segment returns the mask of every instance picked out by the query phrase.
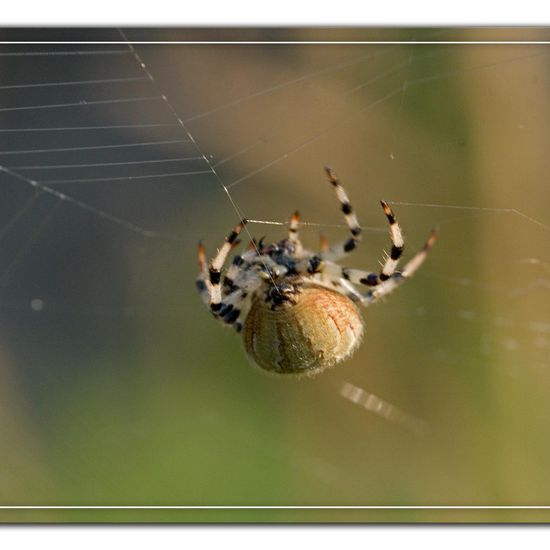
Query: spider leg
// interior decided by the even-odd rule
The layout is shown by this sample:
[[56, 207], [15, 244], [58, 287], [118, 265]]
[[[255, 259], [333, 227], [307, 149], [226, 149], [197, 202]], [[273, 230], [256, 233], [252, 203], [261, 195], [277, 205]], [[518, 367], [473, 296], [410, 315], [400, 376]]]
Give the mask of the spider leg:
[[394, 290], [407, 279], [411, 277], [415, 273], [425, 260], [429, 252], [435, 243], [437, 235], [436, 231], [432, 230], [428, 239], [422, 250], [413, 257], [405, 266], [401, 272], [394, 271], [387, 280], [383, 281], [372, 290], [363, 295], [362, 305], [368, 306]]
[[[386, 279], [382, 279], [383, 269], [381, 275], [363, 270], [346, 268], [330, 261], [323, 261], [317, 266], [316, 275], [321, 277], [321, 281], [329, 283], [336, 287], [341, 287], [347, 290], [346, 295], [352, 299], [360, 301], [366, 306], [392, 291], [406, 279], [411, 277], [425, 260], [436, 239], [435, 229], [430, 235], [423, 249], [406, 264], [402, 272], [398, 272], [394, 269]], [[359, 293], [351, 284], [375, 287], [365, 294]]]
[[247, 316], [252, 304], [252, 298], [251, 294], [243, 298], [240, 314], [233, 325], [236, 331], [239, 333], [241, 332], [244, 326], [244, 322]]
[[[231, 264], [222, 280], [223, 287], [222, 292], [228, 294], [239, 288], [234, 282], [238, 278], [241, 271], [245, 270], [256, 253], [253, 247], [244, 253], [234, 256]], [[233, 247], [237, 246], [239, 241], [238, 238]]]
[[298, 211], [295, 211], [292, 215], [290, 219], [288, 228], [289, 232], [289, 238], [288, 236], [289, 241], [294, 242], [294, 243], [299, 241], [298, 234], [298, 230], [300, 215]]
[[257, 240], [253, 236], [249, 243], [247, 248], [247, 252], [252, 252], [256, 253], [257, 247]]
[[253, 293], [262, 283], [262, 279], [254, 272], [244, 272], [240, 278], [236, 280], [233, 291], [224, 296], [219, 308], [212, 310], [214, 316], [223, 323], [232, 325], [240, 318], [242, 319], [245, 315], [243, 309], [250, 299], [250, 297]]
[[327, 261], [318, 266], [320, 270], [316, 276], [320, 276], [321, 281], [330, 285], [340, 291], [345, 290], [344, 294], [353, 301], [358, 302], [363, 302], [364, 296], [353, 286], [354, 284], [371, 286], [379, 284], [378, 274], [371, 272], [343, 267], [336, 263]]
[[301, 256], [303, 249], [303, 247], [298, 235], [298, 230], [300, 215], [298, 211], [295, 211], [290, 219], [288, 228], [289, 232], [288, 241], [294, 245], [294, 255]]
[[241, 310], [242, 304], [247, 295], [246, 291], [239, 288], [224, 299], [224, 301], [220, 303], [221, 307], [217, 311], [213, 311], [214, 316], [223, 323], [231, 325], [235, 323], [241, 314]]
[[344, 294], [354, 302], [362, 302], [363, 298], [362, 294], [352, 285], [350, 281], [342, 278], [336, 278], [331, 276], [327, 274], [321, 274], [321, 282], [325, 283], [329, 283], [331, 287]]
[[351, 238], [332, 246], [325, 251], [322, 251], [319, 256], [323, 260], [335, 261], [344, 256], [356, 248], [361, 238], [362, 231], [347, 195], [336, 174], [331, 168], [325, 167], [329, 182], [333, 185], [343, 213], [351, 234]]
[[226, 240], [208, 267], [208, 278], [205, 282], [210, 295], [210, 306], [212, 311], [220, 311], [222, 299], [221, 274], [221, 270], [226, 260], [229, 253], [235, 244], [238, 236], [248, 221], [243, 219], [232, 231], [228, 236]]
[[[355, 284], [371, 286], [376, 286], [389, 279], [396, 269], [404, 248], [404, 241], [401, 228], [391, 208], [385, 201], [381, 201], [382, 206], [389, 222], [392, 247], [390, 252], [379, 274], [356, 269], [345, 268], [335, 264], [331, 252], [334, 247], [328, 249], [328, 253], [322, 252], [309, 258], [308, 272], [313, 273], [325, 271], [333, 277], [338, 277], [337, 271], [341, 270], [341, 277]], [[303, 269], [303, 262], [301, 266]]]
[[198, 248], [198, 252], [199, 274], [196, 280], [196, 287], [204, 302], [207, 304], [210, 302], [210, 293], [207, 287], [206, 281], [208, 276], [207, 264], [206, 263], [205, 249], [203, 243], [199, 241]]
[[329, 242], [327, 236], [323, 233], [319, 234], [320, 248], [321, 253], [326, 253], [329, 249]]
[[338, 280], [344, 280], [354, 284], [368, 286], [378, 286], [381, 282], [377, 273], [357, 269], [353, 269], [342, 266], [334, 262], [324, 261], [319, 265], [318, 272], [328, 276], [329, 279], [333, 281]]
[[396, 269], [404, 248], [404, 241], [400, 225], [399, 225], [391, 208], [385, 201], [380, 201], [389, 223], [390, 229], [390, 235], [392, 243], [392, 247], [390, 253], [383, 266], [378, 279], [382, 282], [389, 279]]
[[349, 271], [333, 262], [322, 262], [318, 270], [311, 278], [314, 281], [323, 284], [344, 294], [354, 301], [359, 302], [362, 300], [362, 294], [352, 285], [349, 277], [345, 277], [342, 272]]

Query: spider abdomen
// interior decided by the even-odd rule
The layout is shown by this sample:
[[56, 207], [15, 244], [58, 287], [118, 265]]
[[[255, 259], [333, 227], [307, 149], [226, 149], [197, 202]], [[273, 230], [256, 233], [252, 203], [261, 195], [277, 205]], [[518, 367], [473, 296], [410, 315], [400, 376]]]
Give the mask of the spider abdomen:
[[336, 291], [319, 285], [311, 284], [300, 288], [291, 300], [274, 309], [269, 302], [259, 298], [255, 299], [247, 316], [243, 329], [243, 338], [246, 351], [254, 362], [263, 369], [279, 374], [316, 374], [350, 356], [360, 342], [363, 331], [363, 322], [357, 307], [350, 299]]

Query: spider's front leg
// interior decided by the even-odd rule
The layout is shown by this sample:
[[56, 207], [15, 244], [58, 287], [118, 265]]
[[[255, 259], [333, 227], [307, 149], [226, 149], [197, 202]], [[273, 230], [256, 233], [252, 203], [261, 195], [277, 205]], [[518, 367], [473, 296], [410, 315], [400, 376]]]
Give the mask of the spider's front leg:
[[250, 306], [250, 300], [251, 293], [259, 285], [258, 281], [258, 285], [250, 286], [243, 288], [239, 288], [230, 294], [224, 297], [223, 301], [220, 304], [220, 308], [216, 311], [212, 312], [216, 318], [225, 324], [234, 325], [238, 332], [242, 326], [242, 319], [246, 317], [246, 312]]
[[243, 219], [232, 231], [228, 236], [216, 255], [207, 268], [205, 257], [205, 252], [202, 243], [199, 244], [199, 275], [196, 282], [197, 288], [201, 294], [205, 302], [209, 303], [210, 307], [213, 312], [219, 311], [221, 307], [222, 296], [221, 275], [221, 270], [231, 249], [236, 245], [238, 236], [248, 221]]
[[208, 277], [208, 273], [206, 261], [205, 249], [203, 243], [199, 242], [198, 248], [198, 252], [199, 274], [196, 280], [196, 287], [204, 303], [208, 305], [210, 302], [210, 293], [207, 287], [206, 281]]

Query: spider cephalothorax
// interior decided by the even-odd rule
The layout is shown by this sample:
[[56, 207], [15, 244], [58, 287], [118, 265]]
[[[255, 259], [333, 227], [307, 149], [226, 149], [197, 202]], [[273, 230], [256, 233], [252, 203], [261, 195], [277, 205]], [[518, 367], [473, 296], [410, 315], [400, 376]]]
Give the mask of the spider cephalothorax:
[[265, 294], [265, 301], [273, 312], [285, 307], [290, 307], [298, 302], [299, 296], [302, 292], [303, 282], [299, 276], [288, 277], [287, 275], [284, 282], [274, 282], [267, 287]]
[[349, 357], [360, 343], [363, 333], [363, 323], [357, 304], [367, 306], [392, 291], [420, 267], [434, 243], [436, 235], [433, 230], [423, 249], [406, 264], [402, 271], [396, 270], [404, 245], [401, 229], [390, 206], [386, 202], [380, 201], [389, 223], [392, 245], [391, 250], [379, 272], [371, 272], [343, 267], [335, 262], [353, 251], [361, 239], [361, 230], [346, 193], [334, 172], [326, 167], [328, 177], [335, 190], [351, 234], [347, 240], [330, 247], [323, 238], [319, 253], [304, 249], [298, 237], [299, 213], [294, 213], [290, 220], [288, 238], [267, 246], [252, 240], [250, 247], [243, 253], [234, 257], [231, 265], [222, 276], [222, 269], [229, 253], [238, 243], [238, 236], [247, 222], [243, 220], [236, 226], [211, 262], [207, 266], [203, 244], [199, 244], [199, 275], [197, 281], [197, 289], [215, 317], [223, 323], [234, 326], [237, 331], [242, 333], [246, 352], [260, 368], [276, 373], [315, 374]]

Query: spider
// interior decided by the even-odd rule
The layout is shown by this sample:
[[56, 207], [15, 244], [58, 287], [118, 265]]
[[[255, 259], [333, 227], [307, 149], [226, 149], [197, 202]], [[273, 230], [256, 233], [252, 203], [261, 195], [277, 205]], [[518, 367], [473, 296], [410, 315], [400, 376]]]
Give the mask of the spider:
[[313, 375], [348, 358], [360, 344], [363, 333], [363, 321], [357, 305], [368, 306], [391, 292], [416, 272], [426, 258], [436, 239], [436, 231], [432, 231], [423, 249], [410, 260], [401, 271], [397, 271], [398, 262], [403, 252], [404, 242], [401, 229], [391, 208], [385, 201], [380, 201], [388, 222], [392, 246], [379, 273], [344, 267], [335, 262], [350, 254], [359, 244], [362, 232], [347, 195], [336, 174], [331, 168], [325, 168], [330, 183], [335, 191], [351, 235], [348, 239], [329, 247], [325, 238], [321, 238], [320, 252], [313, 252], [304, 248], [298, 236], [299, 213], [295, 212], [290, 219], [287, 238], [266, 246], [261, 239], [258, 244], [254, 238], [245, 252], [234, 257], [231, 264], [222, 277], [222, 269], [231, 250], [239, 244], [238, 237], [248, 220], [243, 219], [231, 232], [211, 262], [207, 266], [204, 245], [199, 243], [198, 255], [200, 271], [196, 283], [198, 291], [214, 316], [225, 325], [232, 325], [242, 336], [246, 352], [257, 366], [272, 373]]

